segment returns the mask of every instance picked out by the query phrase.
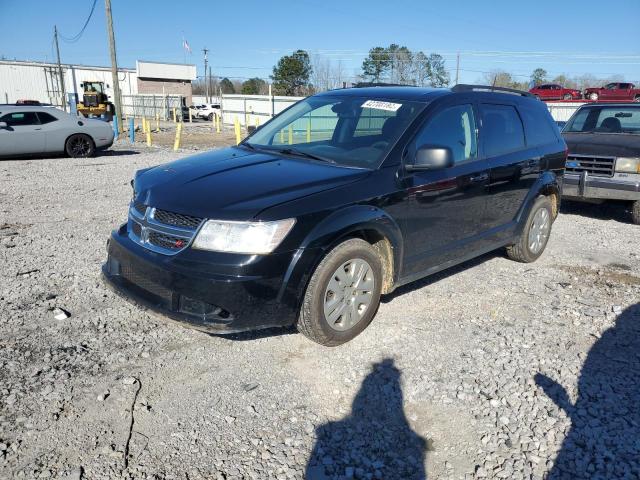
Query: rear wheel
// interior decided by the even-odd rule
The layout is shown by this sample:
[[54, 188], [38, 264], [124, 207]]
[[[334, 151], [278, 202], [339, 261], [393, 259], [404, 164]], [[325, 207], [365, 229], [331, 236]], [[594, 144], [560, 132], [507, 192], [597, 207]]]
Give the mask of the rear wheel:
[[541, 256], [547, 244], [551, 230], [553, 218], [553, 210], [551, 202], [549, 198], [545, 196], [541, 196], [536, 199], [530, 212], [520, 237], [516, 243], [507, 248], [507, 254], [510, 259], [520, 262], [529, 263], [534, 261]]
[[77, 158], [84, 158], [93, 156], [95, 152], [95, 145], [92, 139], [88, 135], [82, 134], [75, 134], [68, 138], [65, 145], [65, 151], [70, 157]]
[[564, 100], [572, 100], [572, 95], [568, 93], [566, 94], [564, 94], [563, 97]]
[[640, 95], [638, 95], [634, 98], [634, 102], [640, 102]]
[[640, 225], [640, 200], [632, 202], [631, 209], [631, 218], [634, 224], [639, 225]]
[[379, 305], [382, 282], [382, 264], [379, 256], [369, 243], [360, 239], [349, 239], [336, 247], [327, 254], [315, 270], [306, 291], [298, 321], [298, 330], [314, 342], [327, 346], [336, 346], [351, 340], [367, 327], [375, 315]]

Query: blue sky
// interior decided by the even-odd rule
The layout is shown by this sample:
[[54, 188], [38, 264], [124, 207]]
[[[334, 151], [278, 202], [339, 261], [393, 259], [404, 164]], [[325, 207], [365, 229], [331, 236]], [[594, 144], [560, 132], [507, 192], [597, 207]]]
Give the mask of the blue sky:
[[[523, 81], [538, 66], [545, 68], [552, 76], [563, 73], [571, 75], [590, 73], [598, 77], [620, 74], [628, 80], [640, 80], [640, 0], [618, 0], [614, 3], [602, 0], [560, 1], [541, 0], [521, 2], [501, 0], [432, 1], [426, 0], [367, 1], [321, 0], [271, 1], [267, 0], [219, 1], [112, 0], [118, 57], [120, 65], [134, 67], [136, 59], [183, 63], [182, 37], [186, 38], [193, 51], [185, 60], [198, 66], [198, 75], [202, 74], [202, 47], [208, 47], [210, 61], [215, 75], [242, 78], [257, 76], [267, 78], [277, 58], [298, 48], [342, 64], [344, 72], [350, 76], [356, 74], [369, 48], [396, 43], [417, 50], [444, 54], [448, 69], [455, 70], [455, 53], [461, 52], [460, 82], [476, 82], [488, 71], [504, 69]], [[10, 59], [51, 61], [55, 58], [52, 43], [53, 25], [57, 24], [62, 36], [71, 37], [78, 33], [91, 8], [92, 0], [0, 0], [0, 54]], [[75, 43], [60, 42], [62, 62], [95, 65], [109, 65], [103, 0], [97, 0], [95, 12], [81, 40]]]

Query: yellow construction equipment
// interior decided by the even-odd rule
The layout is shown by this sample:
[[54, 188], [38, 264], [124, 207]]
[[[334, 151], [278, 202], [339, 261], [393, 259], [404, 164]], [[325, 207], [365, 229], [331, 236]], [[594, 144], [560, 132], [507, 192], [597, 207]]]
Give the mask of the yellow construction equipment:
[[109, 101], [104, 89], [104, 82], [98, 81], [87, 81], [80, 83], [83, 90], [82, 99], [77, 106], [77, 111], [86, 117], [95, 116], [100, 116], [104, 114], [107, 121], [110, 121], [113, 117], [115, 113], [115, 109], [113, 103]]

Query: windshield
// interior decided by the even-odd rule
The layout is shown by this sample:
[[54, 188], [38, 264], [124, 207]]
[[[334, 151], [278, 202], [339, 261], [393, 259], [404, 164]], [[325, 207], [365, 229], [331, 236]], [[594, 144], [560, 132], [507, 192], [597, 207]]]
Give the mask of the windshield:
[[425, 103], [395, 100], [391, 101], [361, 97], [329, 96], [322, 96], [306, 98], [274, 118], [259, 129], [244, 142], [251, 147], [280, 151], [289, 154], [324, 160], [341, 165], [362, 168], [377, 168], [386, 154], [409, 125], [426, 105]]
[[563, 130], [563, 132], [578, 133], [617, 133], [640, 134], [640, 107], [624, 106], [604, 106], [602, 107], [589, 107], [580, 109], [570, 120]]

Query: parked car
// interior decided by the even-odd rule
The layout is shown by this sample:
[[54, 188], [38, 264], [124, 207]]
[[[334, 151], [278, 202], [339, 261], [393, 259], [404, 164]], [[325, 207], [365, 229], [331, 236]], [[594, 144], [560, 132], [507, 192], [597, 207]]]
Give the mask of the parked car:
[[541, 84], [530, 89], [529, 92], [542, 100], [574, 100], [583, 98], [580, 90], [575, 89], [565, 88], [558, 84]]
[[35, 155], [49, 153], [65, 153], [72, 157], [92, 157], [96, 151], [106, 149], [112, 145], [114, 138], [114, 133], [110, 125], [104, 121], [74, 116], [56, 108], [52, 107], [21, 105], [0, 105], [0, 157], [13, 157], [25, 155]]
[[215, 116], [221, 116], [221, 109], [220, 104], [212, 103], [208, 104], [204, 104], [202, 108], [198, 112], [199, 117], [207, 120], [212, 121]]
[[636, 88], [633, 83], [622, 83], [616, 82], [614, 83], [610, 83], [603, 87], [587, 88], [584, 93], [585, 98], [594, 101], [629, 101], [640, 102], [640, 89]]
[[558, 129], [562, 131], [567, 122], [565, 121], [561, 121], [559, 120], [555, 122], [558, 128]]
[[622, 200], [628, 202], [633, 222], [640, 225], [640, 105], [602, 104], [588, 104], [579, 108], [565, 126], [562, 133], [569, 149], [563, 195], [573, 200], [602, 202], [608, 200]]
[[526, 92], [459, 85], [450, 90], [409, 87], [379, 87], [336, 90], [305, 98], [263, 125], [239, 145], [140, 170], [132, 180], [133, 194], [128, 221], [111, 233], [103, 276], [123, 295], [204, 331], [229, 332], [293, 324], [311, 340], [330, 347], [348, 341], [364, 330], [376, 313], [381, 296], [400, 286], [498, 248], [506, 247], [508, 257], [521, 262], [534, 262], [545, 249], [559, 205], [567, 148], [545, 105]]

